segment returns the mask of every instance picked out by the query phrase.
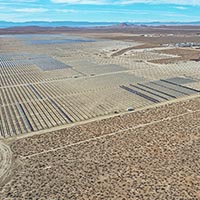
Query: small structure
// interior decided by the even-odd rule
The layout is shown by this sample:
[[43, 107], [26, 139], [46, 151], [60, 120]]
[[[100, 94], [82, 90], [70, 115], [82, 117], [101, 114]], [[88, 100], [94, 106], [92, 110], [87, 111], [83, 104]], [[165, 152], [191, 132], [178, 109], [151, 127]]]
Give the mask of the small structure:
[[132, 107], [128, 107], [130, 108], [127, 108], [128, 113], [129, 112], [134, 111], [134, 108]]

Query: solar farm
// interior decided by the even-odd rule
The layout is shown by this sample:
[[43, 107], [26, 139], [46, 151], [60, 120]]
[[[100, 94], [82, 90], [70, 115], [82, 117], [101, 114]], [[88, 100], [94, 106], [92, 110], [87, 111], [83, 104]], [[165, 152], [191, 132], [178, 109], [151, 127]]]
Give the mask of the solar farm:
[[198, 63], [193, 62], [183, 63], [180, 65], [154, 65], [147, 61], [154, 59], [160, 59], [172, 56], [170, 55], [161, 55], [152, 51], [148, 52], [133, 52], [133, 50], [127, 55], [122, 55], [118, 57], [112, 57], [110, 53], [113, 49], [124, 48], [133, 44], [129, 42], [122, 42], [99, 40], [96, 41], [87, 39], [73, 38], [63, 35], [35, 35], [14, 36], [1, 37], [0, 67], [1, 117], [0, 132], [2, 137], [8, 137], [37, 131], [78, 122], [117, 113], [126, 112], [129, 108], [136, 109], [144, 107], [152, 104], [197, 94], [200, 88], [200, 67]]
[[151, 61], [179, 58], [177, 54], [161, 53], [165, 49], [174, 51], [175, 47], [161, 47], [138, 49], [143, 42], [119, 40], [78, 35], [55, 33], [57, 34], [38, 34], [4, 35], [0, 36], [0, 200], [31, 200], [112, 199], [192, 199], [196, 200], [200, 199], [199, 186], [200, 150], [199, 141], [200, 101], [200, 62], [189, 60], [165, 64]]

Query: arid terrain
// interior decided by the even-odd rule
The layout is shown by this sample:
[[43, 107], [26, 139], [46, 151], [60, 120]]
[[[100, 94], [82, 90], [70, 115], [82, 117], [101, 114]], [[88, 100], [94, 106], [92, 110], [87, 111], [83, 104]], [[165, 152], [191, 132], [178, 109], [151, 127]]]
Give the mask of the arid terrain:
[[153, 27], [141, 26], [131, 27], [122, 25], [117, 27], [85, 28], [45, 28], [33, 27], [0, 29], [0, 200], [53, 200], [99, 199], [128, 200], [154, 199], [200, 200], [200, 69], [200, 26], [167, 26]]

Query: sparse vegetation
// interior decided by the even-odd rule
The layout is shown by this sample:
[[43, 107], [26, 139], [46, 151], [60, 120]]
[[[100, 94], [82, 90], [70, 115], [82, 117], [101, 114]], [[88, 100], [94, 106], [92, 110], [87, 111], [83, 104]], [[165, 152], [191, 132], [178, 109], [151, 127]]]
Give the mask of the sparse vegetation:
[[[195, 33], [199, 31], [199, 27], [175, 27], [152, 27], [144, 26], [132, 27], [121, 25], [117, 27], [84, 29], [53, 28], [17, 28], [7, 29], [8, 33], [21, 33], [25, 35], [0, 36], [0, 186], [0, 200], [89, 200], [122, 199], [147, 200], [162, 199], [196, 200], [200, 199], [200, 156], [200, 129], [199, 125], [200, 117], [200, 67], [199, 62], [195, 62], [199, 54], [198, 50], [176, 48], [163, 46], [163, 44], [192, 41], [199, 43], [199, 38]], [[49, 33], [45, 35], [38, 34], [34, 35], [24, 34], [29, 33]], [[2, 34], [7, 30], [0, 30]], [[70, 40], [75, 42], [65, 43]]]

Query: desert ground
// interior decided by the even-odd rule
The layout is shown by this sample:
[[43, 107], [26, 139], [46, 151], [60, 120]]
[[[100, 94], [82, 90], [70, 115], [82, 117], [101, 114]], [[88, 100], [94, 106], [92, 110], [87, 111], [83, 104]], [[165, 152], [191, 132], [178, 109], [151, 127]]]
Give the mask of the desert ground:
[[[25, 200], [116, 199], [153, 199], [200, 200], [200, 194], [200, 48], [200, 27], [196, 26], [169, 27], [128, 27], [122, 25], [117, 27], [85, 28], [81, 29], [59, 28], [39, 28], [34, 27], [20, 28], [0, 29], [0, 200]], [[185, 43], [193, 45], [187, 47]]]

